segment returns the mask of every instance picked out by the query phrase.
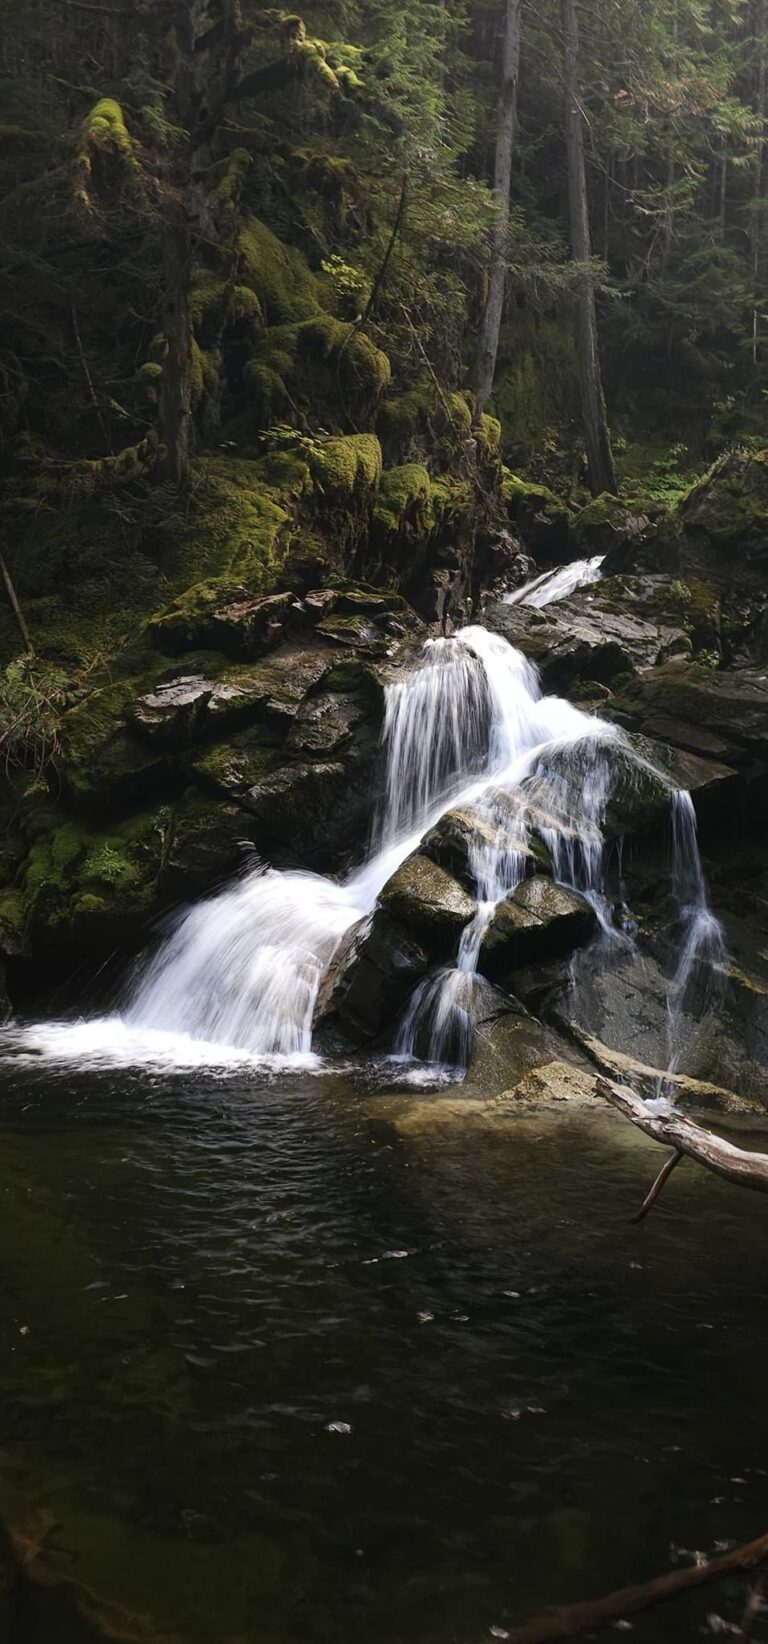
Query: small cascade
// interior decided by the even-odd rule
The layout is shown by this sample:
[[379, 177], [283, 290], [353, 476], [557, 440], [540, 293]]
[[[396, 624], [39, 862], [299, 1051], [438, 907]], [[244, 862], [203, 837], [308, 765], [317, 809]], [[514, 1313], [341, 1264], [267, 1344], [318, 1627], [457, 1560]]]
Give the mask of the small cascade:
[[710, 909], [698, 845], [696, 818], [690, 793], [679, 789], [672, 796], [672, 893], [678, 909], [681, 937], [677, 965], [667, 996], [667, 1072], [674, 1075], [688, 1061], [705, 1023], [721, 1002], [724, 989], [726, 946], [722, 926]]
[[512, 605], [520, 604], [541, 608], [566, 598], [579, 588], [599, 580], [604, 556], [593, 556], [540, 574], [504, 598], [504, 603]]
[[440, 638], [427, 641], [414, 667], [402, 679], [387, 686], [383, 735], [384, 770], [383, 793], [374, 827], [374, 841], [379, 846], [423, 826], [425, 818], [459, 781], [484, 767], [489, 733], [489, 696], [487, 679], [473, 650], [450, 639]]

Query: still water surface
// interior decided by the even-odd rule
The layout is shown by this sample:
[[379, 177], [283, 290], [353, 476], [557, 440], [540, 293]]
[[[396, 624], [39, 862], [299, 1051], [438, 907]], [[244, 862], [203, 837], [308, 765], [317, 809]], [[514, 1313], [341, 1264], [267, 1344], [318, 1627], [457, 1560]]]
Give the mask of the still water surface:
[[[480, 1644], [551, 1603], [590, 1597], [768, 1529], [768, 1312], [765, 1305], [768, 1204], [684, 1166], [643, 1229], [629, 1222], [658, 1165], [658, 1151], [610, 1113], [488, 1114], [456, 1094], [387, 1096], [342, 1073], [263, 1075], [68, 1069], [9, 1054], [0, 1066], [0, 1399], [0, 1507], [23, 1500], [48, 1514], [53, 1542], [74, 1576], [189, 1644]], [[632, 1632], [639, 1641], [696, 1640], [739, 1618], [744, 1594], [738, 1583], [637, 1619]], [[59, 1644], [30, 1625], [12, 1644]]]

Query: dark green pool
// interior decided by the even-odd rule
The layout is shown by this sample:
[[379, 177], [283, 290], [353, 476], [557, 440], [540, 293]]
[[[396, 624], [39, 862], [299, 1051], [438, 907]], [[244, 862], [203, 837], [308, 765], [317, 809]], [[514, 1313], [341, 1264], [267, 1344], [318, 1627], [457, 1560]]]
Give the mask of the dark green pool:
[[[479, 1644], [551, 1603], [595, 1595], [768, 1530], [768, 1311], [765, 1304], [768, 1205], [685, 1166], [642, 1230], [628, 1221], [659, 1163], [657, 1150], [609, 1113], [476, 1116], [416, 1097], [390, 1099], [356, 1087], [353, 1077], [294, 1075], [280, 1079], [62, 1070], [2, 1063], [0, 1199], [0, 1507], [8, 1520], [23, 1510], [43, 1515], [51, 1557], [75, 1579], [189, 1644]], [[693, 1640], [740, 1615], [745, 1590], [737, 1582], [635, 1621], [638, 1640]], [[12, 1623], [12, 1644], [60, 1644], [23, 1605]]]

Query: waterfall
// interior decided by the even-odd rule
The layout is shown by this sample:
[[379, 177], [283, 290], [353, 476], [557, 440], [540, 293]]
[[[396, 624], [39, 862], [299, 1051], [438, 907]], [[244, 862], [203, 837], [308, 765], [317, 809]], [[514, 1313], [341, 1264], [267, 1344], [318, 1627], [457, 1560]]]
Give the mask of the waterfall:
[[384, 763], [383, 796], [374, 825], [374, 840], [380, 845], [423, 825], [426, 816], [460, 779], [483, 767], [488, 738], [489, 706], [487, 679], [475, 653], [451, 639], [428, 640], [415, 666], [403, 679], [387, 686], [383, 735]]
[[[531, 867], [531, 841], [547, 848], [555, 881], [589, 900], [609, 941], [626, 943], [631, 939], [617, 927], [604, 882], [605, 816], [618, 773], [632, 763], [648, 772], [621, 730], [557, 697], [542, 695], [536, 670], [517, 649], [480, 626], [469, 626], [450, 639], [430, 640], [386, 691], [380, 782], [367, 859], [342, 881], [308, 872], [256, 869], [188, 912], [131, 986], [119, 1017], [36, 1030], [38, 1047], [59, 1058], [83, 1054], [182, 1064], [261, 1058], [305, 1058], [312, 1054], [312, 1024], [320, 985], [343, 937], [372, 913], [384, 884], [446, 812], [455, 806], [474, 814], [475, 822], [464, 875], [475, 896], [475, 914], [463, 931], [455, 963], [432, 973], [416, 987], [395, 1036], [395, 1055], [464, 1067], [470, 1055], [478, 995], [486, 985], [477, 973], [483, 941], [498, 905], [515, 890]], [[722, 962], [722, 934], [708, 908], [690, 795], [673, 796], [673, 885], [682, 937], [678, 967], [668, 993], [670, 1070], [679, 1061], [682, 1021], [688, 1021]]]
[[565, 598], [578, 589], [599, 579], [604, 556], [593, 556], [540, 574], [504, 598], [504, 603], [512, 605], [519, 604], [540, 608]]
[[[496, 906], [516, 886], [525, 871], [528, 819], [536, 810], [536, 775], [575, 744], [597, 749], [621, 737], [621, 733], [558, 698], [542, 696], [535, 668], [504, 639], [472, 625], [451, 639], [429, 640], [404, 677], [387, 686], [382, 744], [382, 777], [369, 859], [342, 883], [308, 872], [257, 871], [189, 912], [141, 977], [124, 1010], [124, 1020], [136, 1033], [162, 1031], [213, 1045], [236, 1046], [264, 1056], [308, 1055], [319, 984], [343, 935], [371, 912], [385, 883], [444, 812], [456, 803], [470, 804], [490, 826], [470, 854], [469, 871], [475, 886], [478, 910], [463, 936], [456, 966], [427, 980], [416, 992], [396, 1045], [406, 1055], [424, 1035], [423, 1018], [433, 1016], [428, 1059], [465, 1058], [471, 1035], [471, 1006], [481, 942]], [[571, 832], [579, 824], [579, 796], [570, 786], [567, 810]], [[597, 848], [585, 843], [583, 854], [597, 877]], [[523, 806], [509, 803], [531, 778], [531, 791]], [[566, 848], [564, 882], [575, 880]], [[550, 819], [552, 838], [558, 833], [558, 822]]]

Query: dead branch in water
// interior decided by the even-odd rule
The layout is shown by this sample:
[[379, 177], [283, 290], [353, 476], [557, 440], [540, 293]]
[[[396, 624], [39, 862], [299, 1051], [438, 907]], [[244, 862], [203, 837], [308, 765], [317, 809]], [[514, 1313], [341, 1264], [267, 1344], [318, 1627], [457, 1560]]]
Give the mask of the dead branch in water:
[[[768, 1533], [756, 1540], [698, 1564], [656, 1578], [646, 1583], [621, 1589], [598, 1600], [575, 1604], [555, 1610], [507, 1633], [510, 1644], [548, 1644], [553, 1641], [575, 1637], [589, 1631], [612, 1625], [618, 1621], [712, 1582], [718, 1581], [738, 1573], [759, 1571], [768, 1561]], [[745, 1614], [745, 1623], [750, 1626], [754, 1611], [754, 1594]], [[759, 1581], [755, 1588], [759, 1602], [762, 1589]]]
[[[607, 1100], [632, 1123], [658, 1143], [673, 1147], [679, 1154], [688, 1156], [730, 1182], [760, 1192], [768, 1192], [768, 1155], [741, 1149], [702, 1127], [678, 1112], [658, 1114], [649, 1110], [644, 1101], [631, 1090], [600, 1077], [596, 1082], [596, 1092]], [[673, 1166], [673, 1160], [668, 1163], [646, 1199], [647, 1209], [658, 1194]]]
[[662, 1190], [667, 1180], [674, 1170], [683, 1160], [685, 1155], [677, 1149], [665, 1162], [654, 1181], [638, 1213], [632, 1220], [636, 1223], [640, 1223], [646, 1217]]

